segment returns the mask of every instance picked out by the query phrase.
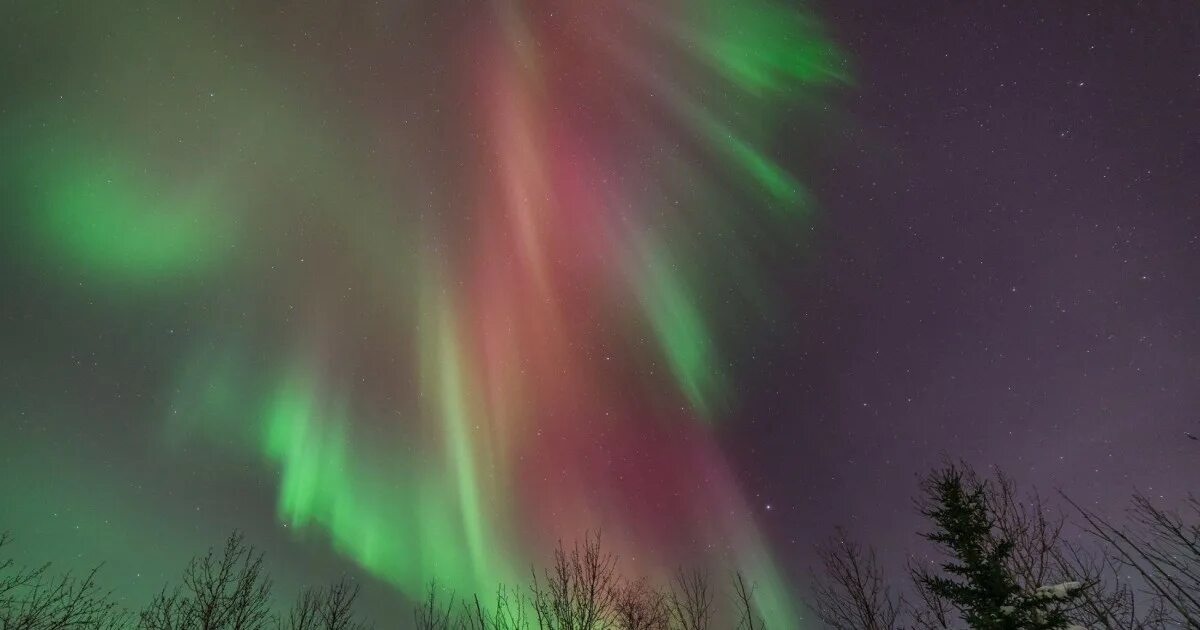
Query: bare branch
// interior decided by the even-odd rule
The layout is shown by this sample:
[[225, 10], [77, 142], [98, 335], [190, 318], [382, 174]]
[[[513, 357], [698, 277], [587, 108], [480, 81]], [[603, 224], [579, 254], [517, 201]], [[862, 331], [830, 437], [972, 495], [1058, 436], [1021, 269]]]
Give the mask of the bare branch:
[[539, 627], [544, 630], [606, 630], [616, 626], [617, 606], [622, 591], [620, 578], [616, 572], [617, 557], [601, 550], [601, 534], [593, 535], [586, 534], [582, 544], [577, 543], [568, 551], [560, 541], [555, 551], [553, 567], [545, 571], [543, 584], [534, 572], [531, 588], [532, 603]]
[[698, 569], [687, 570], [678, 568], [671, 583], [673, 587], [668, 596], [668, 606], [672, 621], [679, 630], [709, 630], [711, 622], [714, 595], [711, 588], [708, 574]]
[[814, 576], [813, 609], [819, 619], [835, 630], [894, 630], [899, 628], [900, 617], [905, 605], [903, 598], [894, 595], [884, 581], [882, 572], [873, 549], [865, 548], [848, 538], [843, 530], [838, 529], [836, 535], [817, 549], [822, 563], [821, 576]]
[[739, 619], [737, 626], [738, 630], [766, 630], [766, 623], [756, 614], [753, 598], [755, 586], [747, 583], [743, 574], [739, 570], [732, 576], [733, 600]]
[[140, 626], [146, 630], [263, 630], [273, 621], [270, 609], [271, 580], [263, 573], [263, 555], [247, 544], [240, 532], [234, 532], [227, 540], [220, 555], [210, 548], [204, 556], [193, 558], [183, 574], [183, 585], [168, 592], [165, 587], [140, 615]]
[[455, 598], [453, 593], [450, 593], [444, 606], [440, 602], [438, 587], [436, 581], [431, 581], [428, 586], [426, 597], [422, 603], [414, 609], [414, 621], [416, 630], [451, 630], [452, 626], [454, 603]]

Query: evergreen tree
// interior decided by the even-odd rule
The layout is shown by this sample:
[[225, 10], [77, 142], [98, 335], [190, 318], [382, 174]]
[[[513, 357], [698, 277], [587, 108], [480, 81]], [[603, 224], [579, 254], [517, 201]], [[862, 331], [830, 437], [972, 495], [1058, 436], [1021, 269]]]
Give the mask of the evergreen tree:
[[918, 570], [916, 577], [924, 588], [954, 605], [970, 628], [978, 630], [1059, 630], [1071, 627], [1063, 609], [1063, 601], [1077, 596], [1078, 584], [1072, 583], [1025, 590], [1008, 567], [1015, 542], [1000, 535], [988, 504], [987, 482], [978, 479], [964, 468], [951, 464], [931, 472], [921, 485], [924, 497], [920, 512], [932, 522], [935, 530], [922, 536], [940, 547], [950, 558], [941, 565], [942, 575]]

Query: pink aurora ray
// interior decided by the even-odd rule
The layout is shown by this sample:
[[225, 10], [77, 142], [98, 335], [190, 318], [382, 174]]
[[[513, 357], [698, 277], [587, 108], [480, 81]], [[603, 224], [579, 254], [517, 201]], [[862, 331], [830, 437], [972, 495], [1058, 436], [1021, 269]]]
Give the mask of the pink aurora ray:
[[[658, 578], [683, 562], [743, 568], [759, 583], [761, 606], [780, 628], [794, 627], [787, 589], [718, 442], [724, 424], [738, 422], [724, 351], [741, 336], [720, 322], [745, 321], [767, 303], [754, 251], [765, 243], [794, 244], [809, 210], [804, 188], [770, 158], [779, 123], [820, 109], [820, 88], [837, 80], [837, 54], [810, 15], [771, 0], [504, 0], [464, 3], [436, 2], [316, 9], [294, 26], [275, 13], [241, 16], [270, 33], [259, 50], [236, 43], [223, 23], [159, 36], [153, 12], [126, 15], [119, 36], [81, 21], [73, 35], [160, 51], [150, 60], [120, 55], [83, 60], [79, 78], [105, 77], [85, 120], [50, 137], [12, 136], [29, 148], [30, 178], [48, 217], [33, 227], [48, 251], [133, 287], [113, 294], [136, 297], [149, 286], [175, 296], [192, 289], [191, 310], [208, 313], [209, 337], [183, 365], [168, 414], [175, 439], [202, 437], [265, 460], [279, 475], [279, 515], [302, 531], [325, 532], [340, 551], [411, 595], [434, 576], [465, 592], [518, 577], [557, 540], [599, 528], [630, 568]], [[281, 52], [311, 60], [295, 71], [271, 70]], [[204, 78], [202, 106], [178, 77]], [[132, 102], [121, 87], [147, 92]]]

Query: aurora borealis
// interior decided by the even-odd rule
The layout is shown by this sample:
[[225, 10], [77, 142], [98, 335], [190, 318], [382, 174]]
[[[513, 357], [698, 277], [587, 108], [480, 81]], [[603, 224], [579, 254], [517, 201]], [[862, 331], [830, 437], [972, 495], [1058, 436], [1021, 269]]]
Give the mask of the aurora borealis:
[[186, 558], [238, 527], [267, 551], [282, 590], [346, 572], [364, 580], [369, 614], [401, 614], [432, 577], [460, 593], [521, 579], [562, 539], [600, 528], [627, 572], [658, 580], [682, 563], [749, 573], [772, 630], [803, 627], [798, 600], [814, 543], [837, 524], [878, 543], [883, 557], [903, 567], [902, 540], [918, 528], [909, 501], [914, 474], [947, 453], [1098, 505], [1116, 505], [1133, 485], [1179, 496], [1200, 470], [1180, 435], [1195, 428], [1200, 372], [1194, 114], [1200, 107], [1191, 44], [1196, 10], [925, 2], [746, 0], [383, 0], [376, 2], [11, 1], [0, 24], [0, 425], [0, 531], [11, 531], [30, 561], [85, 568], [102, 561], [119, 595], [137, 603], [175, 577]]
[[784, 109], [819, 113], [829, 88], [846, 83], [844, 58], [808, 11], [774, 2], [505, 2], [455, 5], [441, 2], [230, 9], [205, 13], [186, 3], [105, 3], [85, 8], [22, 3], [8, 29], [44, 33], [40, 42], [21, 38], [13, 68], [54, 63], [54, 73], [30, 73], [4, 121], [6, 187], [22, 207], [13, 235], [28, 263], [117, 318], [136, 317], [147, 305], [174, 302], [198, 313], [186, 347], [149, 369], [162, 375], [147, 412], [157, 417], [155, 448], [207, 450], [270, 473], [280, 524], [327, 540], [338, 553], [412, 598], [434, 577], [460, 592], [483, 591], [523, 575], [532, 557], [554, 541], [598, 529], [639, 572], [662, 578], [684, 561], [747, 571], [759, 584], [762, 613], [784, 628], [797, 624], [787, 585], [718, 442], [722, 423], [736, 421], [723, 355], [736, 336], [720, 330], [715, 311], [769, 308], [771, 289], [749, 245], [755, 238], [790, 243], [807, 228], [812, 201], [800, 179], [774, 159], [771, 139]]

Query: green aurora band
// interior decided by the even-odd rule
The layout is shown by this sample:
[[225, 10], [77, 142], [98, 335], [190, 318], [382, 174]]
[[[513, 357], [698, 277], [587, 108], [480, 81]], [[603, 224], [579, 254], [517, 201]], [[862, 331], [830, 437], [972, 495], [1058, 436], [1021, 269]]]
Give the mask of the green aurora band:
[[3, 188], [19, 209], [6, 239], [34, 270], [119, 319], [151, 319], [158, 313], [189, 312], [189, 349], [154, 359], [160, 378], [151, 443], [170, 449], [204, 449], [259, 466], [276, 479], [278, 519], [293, 531], [321, 533], [340, 554], [412, 597], [433, 577], [457, 592], [490, 592], [497, 582], [521, 579], [554, 541], [600, 527], [636, 569], [657, 580], [703, 548], [723, 549], [702, 561], [713, 568], [742, 568], [758, 583], [758, 606], [773, 628], [799, 626], [788, 580], [775, 562], [720, 448], [721, 422], [736, 422], [735, 374], [725, 374], [723, 350], [746, 333], [724, 329], [715, 307], [755, 309], [767, 302], [752, 251], [761, 237], [795, 241], [813, 205], [806, 188], [771, 156], [778, 122], [801, 107], [816, 117], [826, 88], [846, 82], [840, 54], [812, 15], [772, 0], [639, 3], [622, 0], [543, 3], [505, 0], [487, 8], [440, 12], [435, 1], [381, 9], [309, 5], [269, 14], [246, 7], [204, 14], [190, 3], [15, 4], [1, 33], [13, 68], [50, 68], [15, 72], [1, 128]]

